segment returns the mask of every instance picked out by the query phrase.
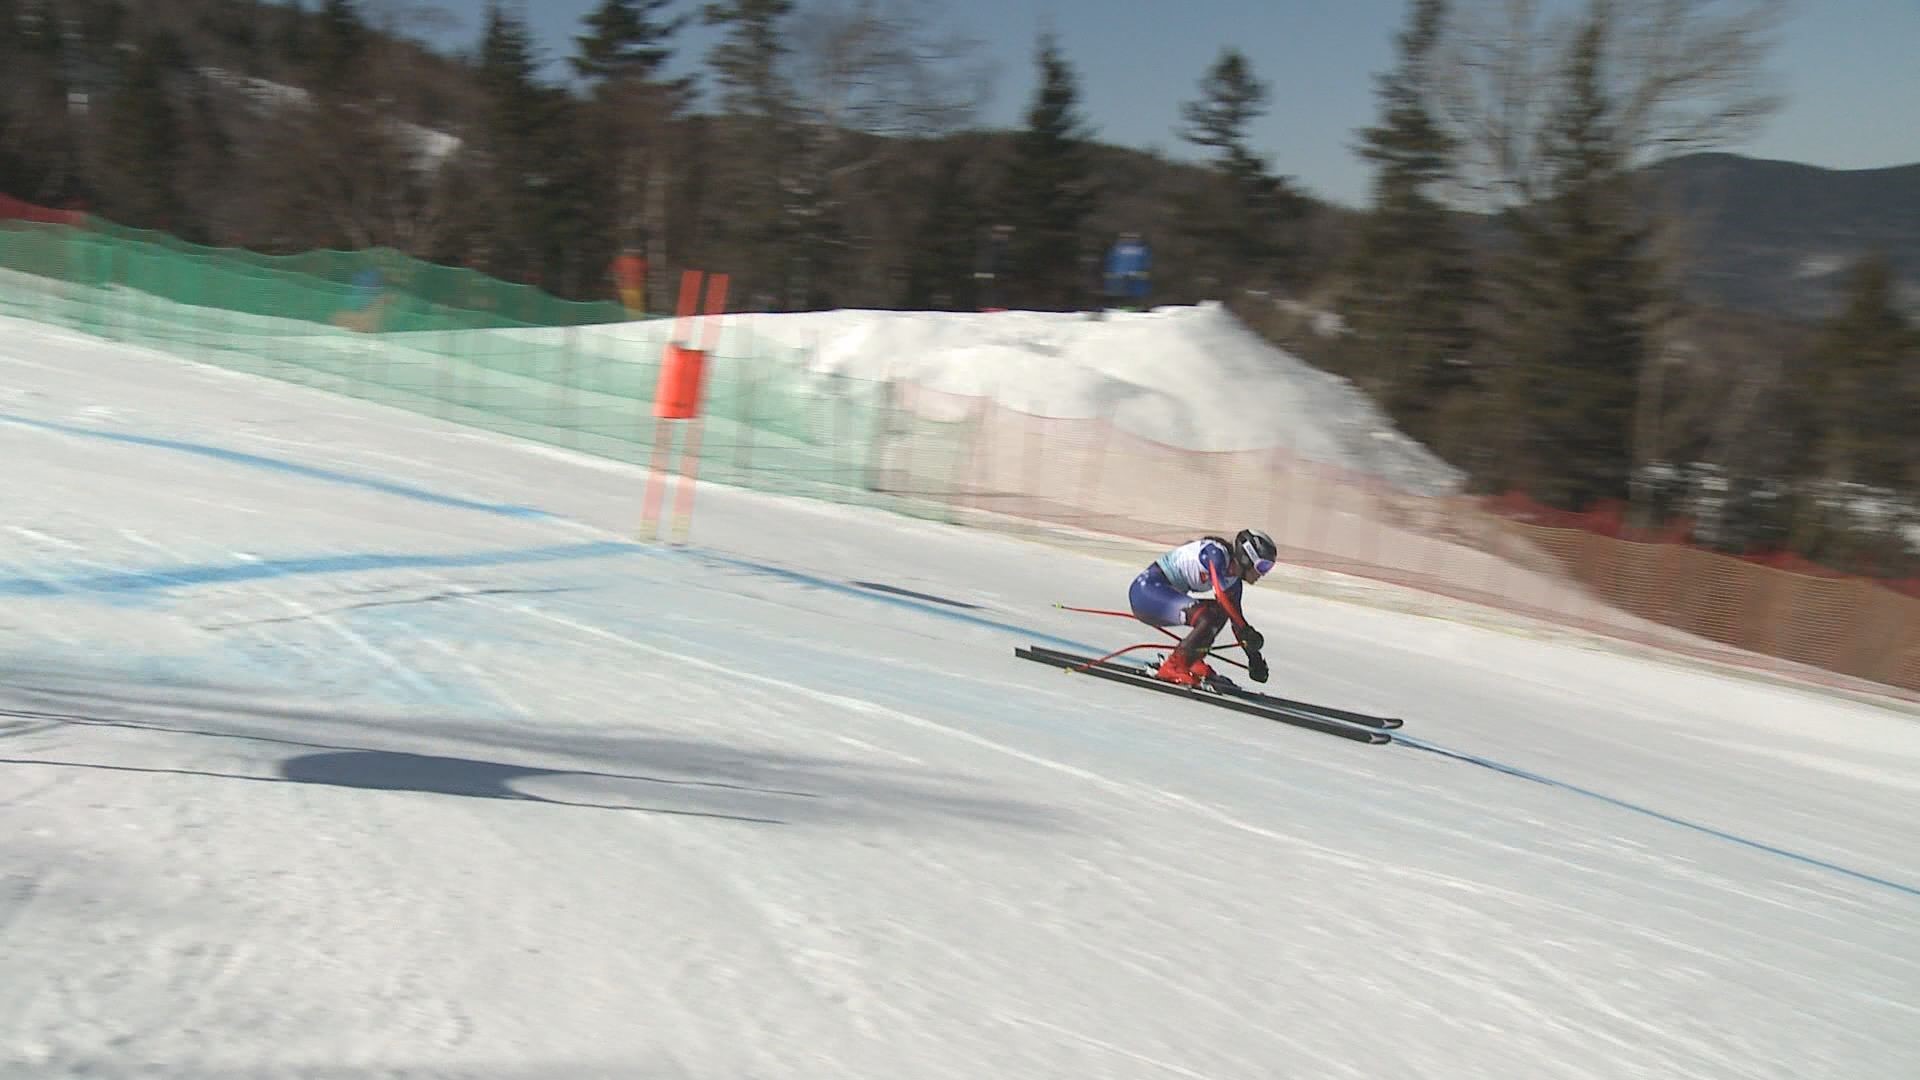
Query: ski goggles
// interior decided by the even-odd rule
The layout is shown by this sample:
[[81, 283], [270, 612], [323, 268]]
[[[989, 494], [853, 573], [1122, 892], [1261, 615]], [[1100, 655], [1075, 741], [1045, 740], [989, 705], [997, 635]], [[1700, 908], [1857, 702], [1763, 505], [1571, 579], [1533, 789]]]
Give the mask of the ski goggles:
[[1272, 570], [1274, 563], [1273, 559], [1259, 557], [1251, 542], [1240, 546], [1238, 556], [1249, 566], [1252, 576], [1263, 576]]

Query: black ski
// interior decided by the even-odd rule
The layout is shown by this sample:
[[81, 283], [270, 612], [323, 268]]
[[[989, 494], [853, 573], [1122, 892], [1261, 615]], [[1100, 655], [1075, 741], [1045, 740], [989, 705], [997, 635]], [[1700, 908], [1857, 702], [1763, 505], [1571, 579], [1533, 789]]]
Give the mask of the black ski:
[[1379, 744], [1390, 742], [1392, 737], [1377, 727], [1342, 721], [1311, 707], [1303, 708], [1260, 701], [1263, 695], [1219, 690], [1184, 687], [1156, 679], [1145, 669], [1131, 665], [1096, 660], [1042, 647], [1015, 647], [1016, 657], [1165, 693], [1360, 742]]
[[[1404, 719], [1344, 709], [1255, 691], [1217, 675], [1210, 689], [1276, 708], [1304, 711], [1354, 724], [1386, 730], [1403, 727]], [[1085, 658], [1043, 647], [1033, 647], [1029, 651], [1048, 654], [1078, 664], [1087, 662]], [[1136, 672], [1144, 669], [1125, 664], [1114, 663], [1109, 665], [1124, 671]]]
[[1250, 690], [1230, 681], [1222, 690], [1248, 700], [1280, 707], [1309, 711], [1346, 722], [1384, 730], [1401, 728], [1405, 722], [1401, 718], [1377, 715], [1301, 701]]

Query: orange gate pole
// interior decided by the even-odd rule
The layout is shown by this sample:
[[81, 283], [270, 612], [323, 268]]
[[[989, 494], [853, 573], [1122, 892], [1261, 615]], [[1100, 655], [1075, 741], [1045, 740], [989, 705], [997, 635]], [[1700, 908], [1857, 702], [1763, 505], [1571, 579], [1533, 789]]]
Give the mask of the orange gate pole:
[[[691, 427], [681, 457], [681, 476], [670, 533], [671, 543], [680, 544], [686, 541], [690, 528], [699, 463], [699, 451], [704, 424], [698, 405], [700, 384], [706, 364], [698, 363], [693, 374]], [[725, 310], [729, 279], [727, 274], [716, 274], [708, 282], [706, 293], [706, 309], [707, 321], [698, 354], [702, 360], [710, 356], [717, 343], [721, 320]]]
[[686, 324], [696, 310], [704, 272], [688, 268], [682, 275], [673, 330], [664, 348], [653, 410], [656, 419], [654, 443], [643, 506], [640, 539], [647, 542], [656, 539], [667, 482], [673, 427], [669, 421], [688, 417], [697, 411], [701, 358], [697, 351], [684, 347]]

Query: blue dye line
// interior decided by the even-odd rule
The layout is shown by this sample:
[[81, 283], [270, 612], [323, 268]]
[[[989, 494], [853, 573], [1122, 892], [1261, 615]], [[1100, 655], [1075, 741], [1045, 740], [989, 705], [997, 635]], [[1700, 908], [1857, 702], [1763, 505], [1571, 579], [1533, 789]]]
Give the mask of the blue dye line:
[[[1744, 847], [1920, 898], [1919, 888], [1687, 820], [1651, 808], [1478, 755], [1453, 750], [1394, 731], [1393, 742], [1592, 799]], [[696, 558], [837, 593], [901, 607], [964, 624], [1016, 634], [1096, 656], [1106, 651], [1071, 639], [1035, 633], [1027, 628], [892, 594], [882, 594], [801, 572], [708, 552], [699, 552]]]
[[0, 420], [34, 428], [122, 443], [197, 455], [226, 463], [267, 470], [360, 488], [440, 506], [509, 517], [550, 519], [555, 515], [532, 507], [478, 502], [393, 482], [310, 466], [276, 458], [181, 440], [88, 428], [0, 413]]
[[[628, 542], [603, 542], [463, 555], [357, 554], [113, 573], [61, 580], [17, 577], [0, 579], [0, 596], [41, 596], [75, 592], [138, 592], [194, 585], [397, 568], [445, 568], [520, 564], [658, 551], [645, 545]], [[135, 445], [154, 447], [391, 494], [432, 504], [512, 517], [563, 519], [535, 508], [476, 502], [391, 482], [322, 469], [268, 457], [176, 440], [77, 427], [0, 413], [0, 421]], [[1482, 756], [1455, 751], [1395, 731], [1395, 743], [1591, 799], [1760, 852], [1920, 898], [1920, 889], [1688, 820]], [[682, 549], [699, 560], [965, 624], [1090, 653], [1105, 651], [1081, 642], [902, 595], [881, 592], [759, 562], [693, 549]]]
[[1394, 731], [1394, 743], [1488, 769], [1520, 779], [1573, 793], [1683, 828], [1762, 852], [1920, 898], [1920, 888], [1884, 878], [1678, 817], [1625, 800], [1488, 758], [1443, 747]]
[[197, 565], [104, 573], [65, 578], [0, 577], [0, 596], [38, 597], [82, 593], [137, 593], [192, 586], [266, 580], [300, 576], [398, 569], [482, 567], [560, 561], [639, 553], [651, 550], [637, 543], [612, 541], [457, 554], [417, 554], [367, 553]]
[[759, 562], [719, 554], [711, 551], [687, 549], [687, 553], [700, 560], [831, 592], [898, 607], [977, 627], [1008, 633], [1098, 655], [1108, 651], [1090, 646], [1083, 642], [1033, 631], [1029, 628], [973, 614], [937, 603], [923, 601], [897, 594], [876, 592], [869, 589]]

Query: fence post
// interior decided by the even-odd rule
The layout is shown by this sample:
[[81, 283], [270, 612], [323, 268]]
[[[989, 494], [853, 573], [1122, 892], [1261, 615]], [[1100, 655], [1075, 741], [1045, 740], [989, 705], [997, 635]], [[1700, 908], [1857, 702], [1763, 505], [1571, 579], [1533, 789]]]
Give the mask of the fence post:
[[[577, 325], [569, 324], [562, 330], [562, 341], [553, 378], [554, 387], [550, 420], [546, 426], [550, 429], [572, 427], [566, 422], [572, 395], [569, 383], [574, 369], [577, 345], [576, 337]], [[577, 436], [572, 441], [576, 449], [579, 445]]]
[[1099, 486], [1103, 476], [1104, 466], [1113, 424], [1110, 418], [1102, 416], [1094, 418], [1095, 432], [1089, 459], [1083, 469], [1079, 496], [1083, 506], [1083, 518], [1090, 520], [1104, 505], [1099, 496]]
[[[1287, 536], [1287, 532], [1280, 527], [1281, 520], [1276, 506], [1282, 489], [1280, 478], [1287, 467], [1285, 451], [1277, 446], [1267, 452], [1268, 463], [1264, 473], [1264, 486], [1267, 493], [1262, 519], [1267, 529], [1278, 538]], [[1291, 474], [1287, 472], [1289, 491], [1291, 484]]]
[[957, 483], [955, 501], [972, 509], [978, 509], [979, 493], [985, 490], [987, 478], [984, 474], [987, 467], [982, 458], [986, 415], [993, 401], [989, 396], [976, 397], [976, 405], [961, 441], [963, 453], [961, 469], [956, 470]]
[[749, 476], [751, 469], [757, 418], [754, 411], [757, 405], [761, 376], [757, 353], [749, 353], [738, 358], [738, 363], [744, 367], [744, 378], [742, 382], [739, 411], [736, 423], [736, 468], [741, 472], [741, 484], [751, 487]]
[[848, 477], [849, 466], [842, 458], [843, 448], [848, 451], [847, 458], [855, 456], [848, 445], [851, 422], [851, 379], [837, 375], [829, 376], [837, 388], [832, 398], [833, 404], [832, 427], [834, 431], [830, 458], [833, 484], [850, 489], [856, 487]]
[[1305, 535], [1307, 552], [1324, 568], [1327, 561], [1324, 557], [1324, 539], [1325, 517], [1322, 511], [1322, 468], [1320, 463], [1315, 461], [1302, 461], [1308, 476], [1307, 497], [1304, 503], [1307, 515]]

